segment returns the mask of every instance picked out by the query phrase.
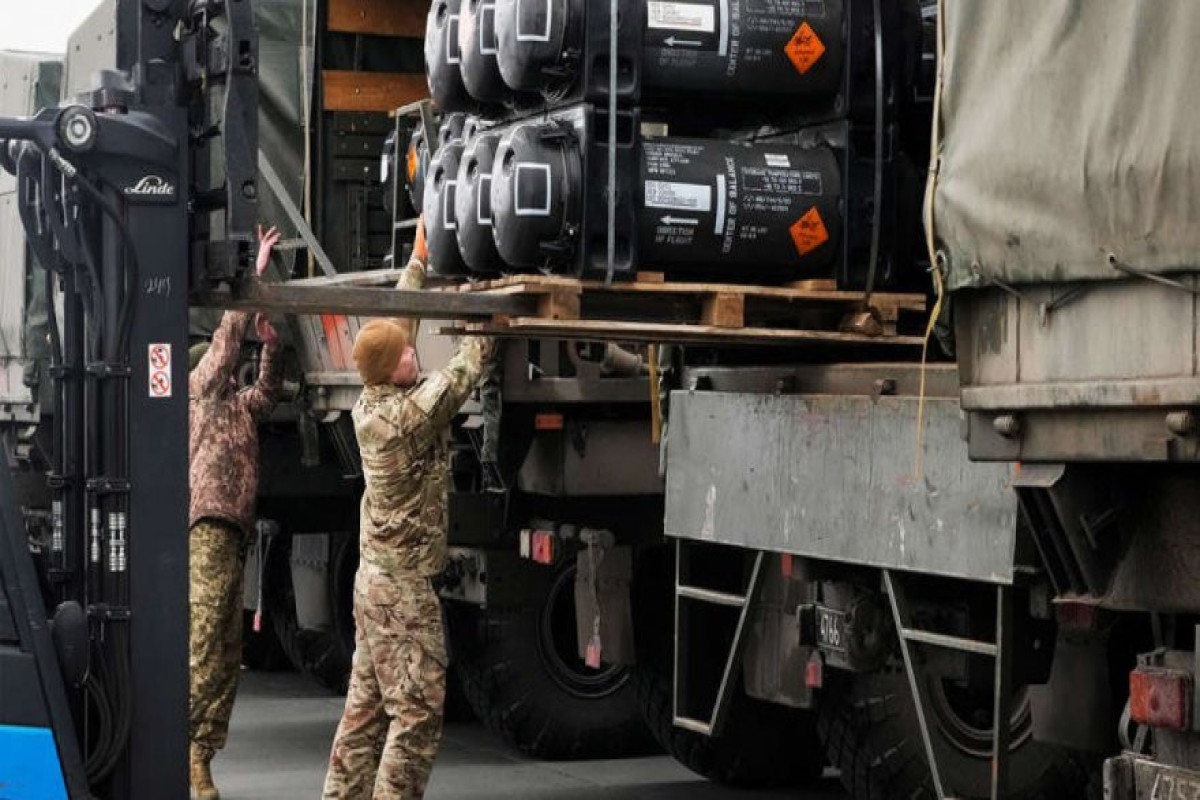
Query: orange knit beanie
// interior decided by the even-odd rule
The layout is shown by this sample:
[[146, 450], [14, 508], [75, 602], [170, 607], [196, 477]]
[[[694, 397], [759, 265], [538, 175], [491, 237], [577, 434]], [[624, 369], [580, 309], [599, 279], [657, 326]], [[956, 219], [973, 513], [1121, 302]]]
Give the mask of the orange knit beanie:
[[355, 340], [353, 351], [353, 358], [360, 375], [366, 385], [388, 383], [409, 343], [405, 330], [390, 320], [376, 319], [367, 323], [360, 331]]

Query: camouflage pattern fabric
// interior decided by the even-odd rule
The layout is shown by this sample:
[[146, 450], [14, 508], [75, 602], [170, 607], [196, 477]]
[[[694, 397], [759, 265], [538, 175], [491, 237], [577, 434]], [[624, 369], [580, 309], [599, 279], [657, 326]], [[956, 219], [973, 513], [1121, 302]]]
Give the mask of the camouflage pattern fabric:
[[502, 345], [497, 344], [494, 353], [490, 359], [479, 389], [481, 405], [481, 415], [483, 419], [480, 459], [486, 465], [498, 466], [500, 433], [502, 413], [502, 396], [504, 363]]
[[282, 384], [280, 344], [264, 344], [258, 379], [251, 387], [238, 391], [232, 381], [250, 315], [240, 312], [225, 312], [211, 345], [189, 377], [190, 525], [205, 517], [228, 520], [248, 533], [253, 530], [255, 498], [258, 486], [259, 439], [257, 425], [269, 415], [274, 406]]
[[[366, 486], [361, 505], [360, 558], [392, 575], [431, 577], [442, 571], [446, 562], [446, 515], [449, 472], [448, 429], [452, 420], [484, 373], [492, 348], [491, 339], [465, 336], [448, 366], [405, 389], [389, 384], [367, 385], [352, 412]], [[418, 289], [425, 273], [422, 262], [415, 258], [400, 279], [399, 285]], [[400, 320], [415, 325], [416, 320]]]
[[225, 743], [240, 671], [242, 624], [242, 589], [245, 558], [245, 535], [235, 526], [227, 521], [204, 518], [195, 523], [190, 529], [190, 739], [193, 744], [212, 751], [222, 749]]
[[428, 579], [415, 577], [398, 580], [370, 565], [363, 565], [356, 576], [354, 604], [356, 628], [356, 649], [345, 709], [335, 737], [323, 794], [325, 800], [358, 798], [380, 800], [415, 800], [423, 797], [442, 734], [447, 659], [439, 603]]
[[[367, 385], [352, 413], [365, 481], [360, 524], [360, 564], [355, 585], [356, 652], [344, 713], [333, 744], [324, 798], [422, 798], [441, 735], [446, 658], [439, 603], [428, 579], [442, 571], [446, 562], [446, 521], [449, 474], [448, 429], [451, 421], [483, 374], [492, 343], [489, 339], [465, 336], [449, 365], [411, 387]], [[424, 262], [415, 257], [401, 276], [398, 287], [419, 289], [424, 279]], [[420, 321], [409, 318], [396, 320], [414, 333]]]

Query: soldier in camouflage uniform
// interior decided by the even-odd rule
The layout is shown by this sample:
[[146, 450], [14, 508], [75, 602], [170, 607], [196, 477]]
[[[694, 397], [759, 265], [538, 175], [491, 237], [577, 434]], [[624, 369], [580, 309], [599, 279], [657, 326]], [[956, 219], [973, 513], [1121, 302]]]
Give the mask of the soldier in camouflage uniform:
[[[372, 798], [379, 800], [422, 798], [441, 737], [447, 659], [439, 602], [430, 581], [446, 564], [446, 520], [449, 471], [447, 433], [451, 421], [482, 376], [491, 347], [490, 340], [466, 336], [448, 366], [420, 381], [414, 347], [416, 319], [374, 320], [362, 329], [354, 345], [354, 360], [366, 386], [352, 413], [366, 485], [361, 505], [360, 562], [354, 589], [356, 648], [344, 712], [333, 743], [323, 798]], [[401, 277], [397, 288], [420, 288], [425, 276], [424, 230], [421, 225], [413, 257]]]
[[[224, 747], [236, 689], [241, 659], [242, 583], [247, 537], [253, 526], [258, 477], [258, 423], [272, 411], [282, 382], [279, 337], [264, 316], [256, 319], [257, 332], [264, 344], [257, 383], [239, 392], [234, 373], [250, 318], [246, 313], [226, 311], [209, 347], [189, 376], [190, 523], [190, 779], [198, 800], [218, 800], [219, 794], [211, 778], [210, 763], [215, 751]], [[257, 269], [260, 277], [269, 262], [271, 250], [280, 235], [273, 229], [263, 236], [261, 230]]]

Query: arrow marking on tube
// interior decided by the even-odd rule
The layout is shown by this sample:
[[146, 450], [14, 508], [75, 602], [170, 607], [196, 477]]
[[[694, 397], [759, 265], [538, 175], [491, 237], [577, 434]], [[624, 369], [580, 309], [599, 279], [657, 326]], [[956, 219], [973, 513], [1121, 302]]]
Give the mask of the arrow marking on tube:
[[677, 224], [682, 225], [695, 226], [699, 224], [699, 220], [694, 218], [685, 218], [673, 217], [668, 215], [660, 218], [660, 222], [667, 225]]
[[702, 41], [697, 40], [679, 39], [673, 36], [664, 39], [664, 44], [670, 47], [681, 46], [698, 47], [702, 45]]

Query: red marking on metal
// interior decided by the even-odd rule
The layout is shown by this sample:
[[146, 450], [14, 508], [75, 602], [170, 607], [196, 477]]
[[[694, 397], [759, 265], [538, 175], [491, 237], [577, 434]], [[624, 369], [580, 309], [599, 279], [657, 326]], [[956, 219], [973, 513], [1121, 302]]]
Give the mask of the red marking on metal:
[[1130, 713], [1132, 719], [1143, 725], [1180, 731], [1190, 730], [1193, 689], [1192, 677], [1184, 671], [1156, 667], [1142, 666], [1130, 673]]

